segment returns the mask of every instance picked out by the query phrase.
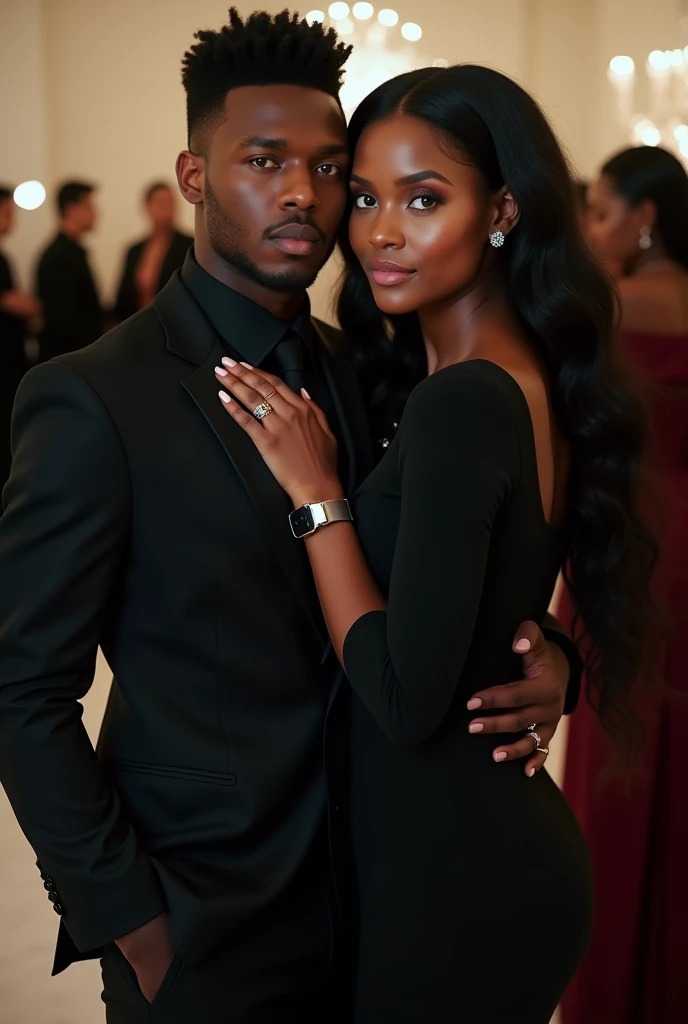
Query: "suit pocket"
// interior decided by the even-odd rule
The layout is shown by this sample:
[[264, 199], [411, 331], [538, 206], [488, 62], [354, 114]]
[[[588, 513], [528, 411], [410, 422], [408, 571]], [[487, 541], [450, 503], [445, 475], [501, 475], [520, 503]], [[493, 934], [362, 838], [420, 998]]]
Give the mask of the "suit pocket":
[[123, 771], [155, 775], [163, 777], [184, 779], [212, 785], [235, 786], [237, 781], [236, 775], [232, 773], [209, 771], [204, 769], [182, 768], [142, 762], [137, 762], [117, 759], [113, 759], [112, 764], [115, 768], [116, 772]]
[[243, 824], [242, 799], [235, 774], [130, 761], [111, 760], [108, 764], [111, 779], [121, 799], [125, 816], [131, 823], [151, 854], [163, 856], [186, 856], [190, 850], [196, 860], [201, 849], [229, 841], [231, 836], [241, 832]]
[[160, 1005], [172, 991], [181, 976], [184, 964], [181, 955], [175, 951], [169, 966], [157, 991], [152, 1001], [148, 1001], [141, 990], [135, 970], [115, 943], [109, 951], [115, 962], [118, 969], [128, 984], [134, 988], [141, 1000], [145, 1001], [152, 1009]]

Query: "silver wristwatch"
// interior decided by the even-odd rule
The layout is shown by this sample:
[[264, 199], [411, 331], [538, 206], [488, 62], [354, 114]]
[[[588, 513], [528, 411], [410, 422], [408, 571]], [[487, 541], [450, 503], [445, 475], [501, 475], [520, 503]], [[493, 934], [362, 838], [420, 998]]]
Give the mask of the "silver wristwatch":
[[296, 539], [301, 539], [314, 533], [317, 529], [330, 523], [344, 521], [353, 522], [353, 517], [347, 499], [337, 499], [315, 503], [305, 504], [290, 513], [289, 519], [293, 535]]

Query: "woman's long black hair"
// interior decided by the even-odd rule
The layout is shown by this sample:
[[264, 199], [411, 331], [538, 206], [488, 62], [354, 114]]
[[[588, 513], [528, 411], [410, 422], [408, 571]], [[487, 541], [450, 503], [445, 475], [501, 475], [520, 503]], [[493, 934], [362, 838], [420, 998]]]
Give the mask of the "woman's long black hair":
[[660, 147], [641, 146], [623, 150], [606, 162], [601, 172], [612, 179], [616, 191], [633, 207], [638, 206], [643, 200], [650, 200], [655, 204], [656, 216], [654, 228], [664, 244], [670, 257], [688, 270], [688, 176], [684, 167], [674, 155]]
[[[584, 631], [588, 696], [606, 729], [633, 746], [637, 725], [629, 693], [644, 669], [645, 639], [651, 617], [650, 583], [657, 547], [638, 510], [639, 475], [646, 434], [645, 409], [627, 385], [613, 352], [613, 339], [619, 319], [617, 298], [610, 280], [592, 257], [579, 233], [569, 167], [553, 132], [537, 104], [520, 86], [498, 72], [481, 66], [461, 65], [445, 69], [427, 68], [404, 74], [378, 88], [359, 106], [350, 123], [350, 141], [353, 152], [364, 130], [374, 122], [399, 112], [422, 119], [437, 132], [438, 143], [478, 168], [492, 193], [506, 184], [520, 207], [520, 221], [497, 254], [512, 308], [548, 371], [557, 421], [571, 448], [569, 515], [571, 527], [568, 582]], [[366, 396], [374, 435], [381, 440], [392, 436], [410, 391], [428, 371], [417, 314], [387, 317], [376, 306], [368, 280], [349, 244], [345, 223], [340, 240], [346, 266], [337, 310], [342, 328], [354, 345], [354, 355]]]

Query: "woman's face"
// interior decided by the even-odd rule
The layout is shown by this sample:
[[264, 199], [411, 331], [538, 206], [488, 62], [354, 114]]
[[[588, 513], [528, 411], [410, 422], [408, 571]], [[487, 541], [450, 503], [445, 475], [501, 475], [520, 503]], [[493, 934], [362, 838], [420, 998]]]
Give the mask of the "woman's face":
[[349, 225], [349, 238], [354, 251], [367, 274], [378, 308], [389, 314], [409, 313], [459, 295], [471, 287], [484, 261], [490, 233], [495, 229], [499, 203], [487, 192], [478, 169], [459, 162], [440, 147], [428, 126], [417, 117], [399, 114], [370, 125], [362, 135], [355, 152], [351, 177], [354, 204]]
[[587, 199], [586, 236], [591, 247], [604, 262], [625, 268], [632, 264], [640, 253], [639, 244], [641, 228], [650, 226], [647, 204], [641, 204], [637, 207], [632, 207], [627, 200], [617, 193], [613, 179], [603, 174], [589, 186]]

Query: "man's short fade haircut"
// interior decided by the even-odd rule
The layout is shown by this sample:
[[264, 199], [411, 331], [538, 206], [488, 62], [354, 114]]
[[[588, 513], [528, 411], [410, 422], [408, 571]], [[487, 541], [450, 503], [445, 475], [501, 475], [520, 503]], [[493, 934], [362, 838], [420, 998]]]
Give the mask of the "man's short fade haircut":
[[69, 207], [82, 201], [85, 196], [92, 194], [95, 190], [95, 186], [90, 183], [82, 181], [71, 181], [62, 185], [57, 194], [57, 205], [58, 211], [61, 216], [65, 214]]
[[254, 12], [244, 21], [235, 7], [229, 9], [229, 22], [218, 31], [202, 30], [195, 34], [197, 41], [184, 56], [182, 64], [182, 80], [187, 96], [187, 118], [188, 140], [190, 148], [192, 138], [222, 115], [227, 94], [232, 88], [255, 85], [295, 85], [320, 90], [337, 99], [342, 82], [342, 70], [352, 48], [339, 41], [334, 29], [325, 30], [321, 23], [310, 24], [297, 13], [286, 10], [274, 16], [262, 11]]

